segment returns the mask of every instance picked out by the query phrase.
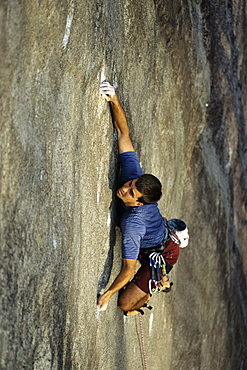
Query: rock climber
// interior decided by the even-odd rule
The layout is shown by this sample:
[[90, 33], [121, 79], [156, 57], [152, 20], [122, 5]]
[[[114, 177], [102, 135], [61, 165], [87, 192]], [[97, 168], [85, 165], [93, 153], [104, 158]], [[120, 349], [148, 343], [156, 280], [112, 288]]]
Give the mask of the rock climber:
[[[141, 308], [146, 306], [151, 296], [153, 291], [163, 291], [170, 290], [171, 286], [168, 274], [178, 259], [180, 247], [187, 246], [189, 237], [186, 225], [182, 220], [176, 219], [166, 220], [161, 216], [157, 203], [162, 194], [162, 186], [160, 182], [154, 175], [144, 174], [139, 162], [131, 140], [129, 128], [125, 113], [114, 88], [107, 82], [102, 82], [100, 86], [100, 95], [109, 102], [114, 126], [117, 132], [120, 169], [120, 187], [116, 193], [119, 200], [120, 227], [122, 235], [122, 251], [123, 265], [119, 274], [106, 292], [99, 297], [97, 308], [100, 312], [106, 310], [109, 300], [113, 294], [120, 291], [118, 302], [119, 307], [129, 316], [137, 314]], [[158, 252], [165, 262], [165, 272], [150, 268], [149, 258], [150, 252]], [[138, 258], [141, 263], [141, 268], [136, 272]]]

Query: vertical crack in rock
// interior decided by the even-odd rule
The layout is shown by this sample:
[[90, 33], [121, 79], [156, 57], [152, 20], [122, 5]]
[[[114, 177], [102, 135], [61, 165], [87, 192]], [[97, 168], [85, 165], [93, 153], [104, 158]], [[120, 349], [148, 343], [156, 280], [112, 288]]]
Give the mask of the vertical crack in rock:
[[114, 223], [112, 219], [112, 213], [113, 215], [112, 207], [112, 203], [111, 203], [108, 215], [108, 219], [107, 222], [108, 224], [110, 220], [110, 246], [108, 252], [107, 258], [106, 258], [104, 267], [103, 272], [100, 277], [98, 283], [98, 290], [97, 292], [98, 296], [100, 295], [105, 288], [109, 280], [112, 268], [113, 261], [113, 257], [115, 241], [115, 232]]
[[116, 241], [116, 233], [115, 229], [116, 223], [116, 210], [115, 197], [117, 182], [117, 178], [118, 174], [116, 161], [117, 155], [116, 148], [117, 144], [115, 136], [115, 132], [114, 130], [113, 147], [110, 156], [110, 166], [108, 175], [108, 179], [109, 187], [112, 191], [112, 200], [109, 209], [108, 214], [107, 225], [110, 226], [109, 243], [109, 248], [103, 271], [99, 279], [98, 284], [98, 288], [97, 292], [98, 296], [100, 295], [105, 288], [109, 280], [113, 264], [114, 248]]

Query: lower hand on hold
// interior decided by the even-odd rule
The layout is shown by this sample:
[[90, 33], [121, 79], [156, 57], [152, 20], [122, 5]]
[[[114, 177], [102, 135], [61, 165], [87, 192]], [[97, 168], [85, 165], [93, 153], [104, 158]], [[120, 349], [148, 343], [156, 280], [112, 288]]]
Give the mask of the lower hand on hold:
[[98, 299], [97, 307], [97, 311], [105, 311], [107, 308], [108, 303], [109, 299], [109, 297], [108, 299], [104, 293], [103, 295], [101, 295]]

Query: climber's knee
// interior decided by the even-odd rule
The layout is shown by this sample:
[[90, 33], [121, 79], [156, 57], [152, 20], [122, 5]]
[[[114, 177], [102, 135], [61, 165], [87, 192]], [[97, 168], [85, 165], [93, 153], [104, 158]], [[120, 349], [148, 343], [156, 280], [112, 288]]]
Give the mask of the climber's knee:
[[130, 282], [126, 288], [120, 293], [118, 303], [119, 307], [124, 311], [128, 311], [133, 309], [139, 301], [141, 301], [147, 294], [135, 285], [134, 283]]

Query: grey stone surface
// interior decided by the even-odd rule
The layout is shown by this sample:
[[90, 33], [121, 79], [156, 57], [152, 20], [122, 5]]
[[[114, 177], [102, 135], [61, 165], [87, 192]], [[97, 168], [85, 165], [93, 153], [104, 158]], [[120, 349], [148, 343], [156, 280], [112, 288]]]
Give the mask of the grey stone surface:
[[107, 79], [115, 86], [126, 111], [134, 144], [144, 170], [155, 174], [163, 182], [163, 197], [159, 203], [163, 216], [183, 218], [188, 224], [191, 237], [189, 247], [181, 252], [180, 258], [172, 273], [175, 288], [171, 294], [152, 297], [154, 310], [145, 314], [143, 324], [148, 368], [154, 370], [245, 369], [247, 365], [246, 355], [247, 311], [246, 283], [247, 269], [246, 197], [247, 191], [246, 104], [247, 84], [246, 5], [244, 0], [225, 1], [123, 0], [88, 1], [84, 0], [2, 0], [0, 6], [1, 150], [1, 226], [0, 289], [1, 295], [0, 318], [0, 369], [79, 369], [130, 370], [143, 368], [138, 317], [124, 318], [117, 305], [117, 296], [113, 297], [106, 312], [95, 313], [97, 293], [113, 280], [121, 268], [121, 234], [115, 227], [115, 190], [117, 186], [117, 149], [108, 104], [100, 98], [98, 91], [100, 81]]

